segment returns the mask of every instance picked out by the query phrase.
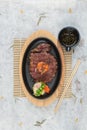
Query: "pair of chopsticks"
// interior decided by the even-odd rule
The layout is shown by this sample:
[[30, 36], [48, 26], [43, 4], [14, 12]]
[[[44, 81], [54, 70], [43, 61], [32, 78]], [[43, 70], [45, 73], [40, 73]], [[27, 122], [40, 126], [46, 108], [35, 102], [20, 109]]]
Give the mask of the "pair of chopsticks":
[[55, 107], [54, 112], [56, 113], [58, 110], [63, 100], [64, 96], [66, 93], [69, 87], [72, 80], [74, 76], [77, 71], [80, 64], [80, 60], [77, 60], [77, 62], [73, 69], [69, 78], [66, 85], [65, 86], [64, 90], [60, 98]]

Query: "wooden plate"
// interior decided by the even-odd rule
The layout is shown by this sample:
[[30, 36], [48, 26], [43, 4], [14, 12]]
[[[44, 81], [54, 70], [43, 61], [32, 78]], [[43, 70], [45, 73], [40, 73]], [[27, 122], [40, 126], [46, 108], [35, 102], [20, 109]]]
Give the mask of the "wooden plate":
[[[61, 47], [60, 46], [57, 41], [53, 36], [53, 35], [46, 31], [44, 31], [40, 30], [42, 31], [38, 31], [30, 36], [27, 40], [24, 45], [21, 53], [20, 64], [20, 77], [23, 90], [25, 94], [29, 99], [31, 102], [38, 106], [45, 106], [51, 103], [58, 95], [58, 89], [60, 85], [63, 81], [64, 75], [64, 58]], [[45, 94], [45, 95], [39, 97], [35, 97], [33, 94], [32, 87], [35, 82], [34, 81], [30, 74], [29, 69], [29, 57], [30, 51], [38, 45], [44, 43], [44, 42], [50, 44], [52, 49], [51, 49], [50, 53], [56, 58], [58, 66], [58, 69], [56, 74], [52, 81], [48, 83], [48, 87], [49, 86], [51, 90], [49, 94]]]

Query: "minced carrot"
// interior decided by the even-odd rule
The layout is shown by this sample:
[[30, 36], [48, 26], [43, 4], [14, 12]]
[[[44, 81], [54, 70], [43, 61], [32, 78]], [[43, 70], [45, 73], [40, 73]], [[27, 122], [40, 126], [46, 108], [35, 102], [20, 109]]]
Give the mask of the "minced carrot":
[[39, 62], [37, 65], [37, 67], [38, 71], [42, 73], [42, 74], [47, 71], [48, 71], [48, 64], [47, 64], [44, 62]]
[[50, 88], [47, 86], [45, 86], [44, 89], [45, 92], [48, 93], [50, 92]]

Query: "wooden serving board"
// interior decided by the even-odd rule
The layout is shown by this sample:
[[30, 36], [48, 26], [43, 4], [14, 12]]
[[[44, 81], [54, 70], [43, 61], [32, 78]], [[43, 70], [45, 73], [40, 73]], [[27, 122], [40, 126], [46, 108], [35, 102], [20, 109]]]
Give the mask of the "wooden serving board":
[[[13, 93], [14, 91], [14, 96], [17, 97], [26, 97], [23, 91], [20, 83], [19, 68], [19, 62], [21, 49], [24, 44], [26, 40], [26, 38], [22, 38], [22, 39], [17, 38], [15, 39], [14, 40], [13, 48], [14, 52], [13, 55], [14, 53], [14, 89]], [[58, 97], [59, 99], [61, 95], [66, 84], [71, 72], [72, 68], [72, 49], [71, 51], [67, 53], [65, 49], [65, 48], [62, 47], [63, 52], [64, 56], [65, 70], [64, 79], [64, 83], [60, 88], [60, 90], [58, 90]], [[68, 88], [67, 92], [64, 97], [65, 98], [71, 98], [72, 96], [72, 91], [71, 84], [69, 88]]]
[[[22, 48], [20, 55], [19, 69], [19, 73], [21, 86], [27, 98], [34, 104], [38, 106], [46, 106], [53, 102], [56, 98], [57, 96], [58, 98], [58, 89], [59, 91], [62, 85], [63, 85], [64, 79], [64, 73], [65, 69], [64, 64], [64, 57], [62, 49], [59, 43], [55, 37], [50, 33], [46, 31], [42, 30], [40, 30], [36, 32], [31, 35], [25, 42]], [[60, 81], [58, 86], [55, 92], [49, 97], [45, 99], [37, 99], [31, 95], [30, 95], [25, 86], [22, 75], [22, 63], [24, 54], [27, 48], [31, 42], [35, 39], [40, 38], [40, 37], [44, 37], [49, 39], [54, 43], [57, 48], [60, 55], [62, 67], [62, 71]]]

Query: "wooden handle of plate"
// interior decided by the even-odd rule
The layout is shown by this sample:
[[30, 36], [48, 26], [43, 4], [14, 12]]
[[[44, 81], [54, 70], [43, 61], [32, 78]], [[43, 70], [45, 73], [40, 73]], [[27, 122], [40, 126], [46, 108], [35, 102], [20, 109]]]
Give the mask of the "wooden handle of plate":
[[55, 107], [54, 112], [56, 113], [60, 106], [63, 100], [65, 93], [66, 95], [67, 90], [69, 87], [72, 80], [74, 76], [77, 71], [78, 68], [80, 64], [80, 60], [78, 60], [72, 71], [70, 76], [68, 80], [66, 85], [65, 86], [64, 90], [58, 102]]

